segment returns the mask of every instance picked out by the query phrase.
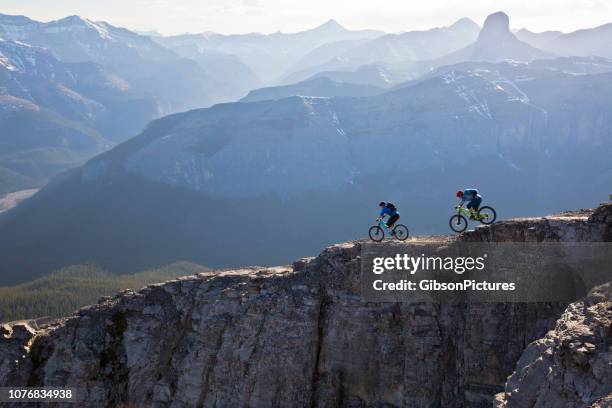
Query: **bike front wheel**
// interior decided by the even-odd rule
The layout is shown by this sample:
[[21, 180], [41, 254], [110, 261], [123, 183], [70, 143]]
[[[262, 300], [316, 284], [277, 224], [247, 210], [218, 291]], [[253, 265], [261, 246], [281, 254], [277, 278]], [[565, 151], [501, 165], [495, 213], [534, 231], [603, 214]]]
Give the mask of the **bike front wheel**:
[[372, 226], [369, 230], [369, 236], [372, 241], [379, 242], [383, 240], [384, 238], [384, 229], [379, 226]]
[[398, 240], [403, 241], [407, 239], [409, 235], [409, 231], [407, 227], [402, 224], [398, 224], [394, 227], [393, 231], [395, 236]]
[[458, 214], [454, 214], [449, 220], [449, 225], [451, 229], [455, 232], [460, 233], [466, 230], [468, 225], [468, 221], [467, 220], [464, 216]]
[[496, 219], [496, 212], [492, 207], [486, 206], [484, 206], [479, 209], [478, 213], [480, 222], [485, 225], [488, 225], [493, 223]]

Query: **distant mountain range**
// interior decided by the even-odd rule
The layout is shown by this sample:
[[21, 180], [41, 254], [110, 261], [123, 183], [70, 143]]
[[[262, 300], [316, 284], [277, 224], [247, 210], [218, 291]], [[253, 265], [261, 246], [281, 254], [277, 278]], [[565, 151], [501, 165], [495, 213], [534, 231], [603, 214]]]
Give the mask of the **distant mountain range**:
[[346, 50], [340, 49], [338, 53], [323, 63], [313, 66], [294, 66], [283, 78], [283, 83], [291, 83], [306, 79], [320, 72], [329, 71], [354, 71], [365, 65], [375, 65], [392, 66], [398, 64], [404, 65], [408, 62], [428, 60], [441, 57], [459, 49], [474, 41], [478, 34], [480, 27], [470, 19], [465, 18], [460, 20], [448, 27], [436, 28], [424, 31], [413, 31], [400, 34], [388, 34], [366, 42], [356, 44]]
[[[309, 78], [295, 84], [265, 88], [252, 92], [241, 101], [254, 101], [266, 99], [277, 99], [281, 96], [364, 96], [368, 91], [363, 86], [385, 88], [400, 86], [404, 82], [426, 77], [437, 68], [469, 61], [497, 62], [507, 60], [525, 62], [558, 58], [558, 55], [541, 50], [518, 38], [517, 34], [537, 44], [555, 39], [563, 33], [551, 32], [536, 34], [523, 29], [514, 34], [510, 30], [509, 18], [505, 13], [499, 12], [488, 16], [484, 23], [482, 30], [468, 18], [460, 20], [448, 28], [438, 28], [426, 31], [411, 32], [400, 35], [388, 35], [363, 43], [344, 52], [344, 56], [321, 66], [314, 66], [288, 77], [289, 83], [304, 76]], [[323, 92], [321, 86], [315, 87], [311, 85], [323, 83], [312, 80], [326, 78], [329, 85], [329, 92]], [[584, 64], [585, 69], [596, 70], [597, 65], [593, 59]], [[358, 65], [367, 61], [372, 62], [376, 60], [380, 57], [381, 64]], [[443, 50], [449, 52], [434, 59], [427, 59]], [[574, 57], [571, 61], [574, 71], [580, 60]], [[324, 71], [326, 66], [334, 66], [340, 70]], [[356, 58], [364, 54], [369, 60]], [[359, 67], [354, 70], [348, 69], [352, 67]], [[606, 62], [602, 61], [605, 70]], [[370, 50], [362, 52], [358, 50]]]
[[166, 113], [209, 105], [215, 102], [230, 100], [221, 94], [217, 82], [223, 82], [221, 78], [213, 78], [197, 61], [181, 57], [175, 52], [160, 45], [148, 37], [137, 34], [126, 29], [116, 27], [104, 22], [94, 22], [75, 15], [47, 23], [41, 23], [19, 16], [0, 15], [0, 38], [16, 40], [48, 49], [60, 60], [66, 62], [95, 62], [118, 75], [128, 82], [133, 89], [147, 93], [159, 100]]
[[461, 49], [437, 59], [427, 62], [428, 66], [437, 67], [454, 64], [466, 61], [483, 61], [496, 62], [506, 60], [529, 62], [538, 59], [554, 58], [555, 55], [540, 50], [520, 40], [510, 31], [509, 20], [508, 16], [504, 12], [499, 12], [488, 16], [485, 21], [476, 41]]
[[525, 29], [518, 30], [515, 34], [519, 39], [545, 51], [556, 54], [566, 56], [582, 56], [587, 57], [596, 56], [612, 58], [612, 23], [608, 23], [594, 28], [586, 29], [582, 29], [569, 33], [564, 33], [557, 31], [547, 31], [539, 33], [535, 33]]
[[216, 52], [201, 53], [192, 59], [185, 58], [146, 37], [103, 22], [95, 22], [75, 16], [47, 23], [38, 22], [23, 16], [0, 15], [0, 123], [3, 131], [0, 137], [0, 195], [12, 191], [41, 186], [51, 177], [64, 169], [80, 165], [87, 159], [138, 133], [151, 120], [161, 115], [239, 98], [260, 83], [249, 69], [235, 57]]
[[208, 34], [195, 45], [189, 36], [173, 38], [149, 37], [103, 22], [95, 22], [75, 15], [50, 22], [39, 22], [26, 17], [0, 14], [0, 38], [2, 42], [0, 53], [0, 103], [3, 108], [0, 119], [5, 135], [0, 140], [0, 195], [12, 191], [41, 186], [51, 177], [64, 169], [73, 167], [139, 132], [149, 120], [164, 114], [240, 99], [250, 91], [261, 87], [262, 83], [253, 70], [242, 61], [241, 56], [257, 67], [256, 61], [268, 67], [275, 61], [279, 64], [290, 64], [292, 58], [298, 59], [327, 41], [358, 38], [372, 38], [382, 33], [371, 31], [352, 32], [331, 21], [313, 30], [294, 34], [227, 36]]
[[333, 19], [313, 29], [296, 33], [278, 33], [267, 35], [258, 34], [224, 35], [213, 33], [194, 34], [169, 37], [154, 37], [156, 41], [172, 49], [189, 47], [198, 51], [211, 50], [234, 55], [249, 66], [264, 83], [272, 83], [285, 74], [288, 69], [310, 52], [325, 44], [350, 40], [372, 39], [381, 36], [383, 32], [372, 30], [362, 30], [354, 31], [346, 29]]
[[[363, 67], [375, 68], [389, 72], [388, 78], [393, 78], [387, 85], [396, 85], [403, 81], [420, 77], [436, 67], [474, 60], [493, 61], [508, 59], [519, 61], [529, 61], [567, 56], [600, 57], [612, 57], [612, 23], [589, 29], [580, 30], [570, 33], [551, 31], [535, 33], [525, 29], [518, 30], [513, 34], [509, 27], [509, 17], [500, 11], [489, 16], [483, 25], [486, 29], [479, 33], [479, 26], [470, 19], [461, 19], [451, 26], [424, 31], [416, 31], [399, 34], [388, 34], [368, 41], [331, 43], [314, 50], [303, 60], [290, 69], [282, 80], [283, 84], [290, 84], [314, 77], [324, 75], [331, 78], [342, 73], [359, 72]], [[357, 75], [353, 75], [352, 83], [366, 84]]]
[[46, 23], [31, 20], [23, 16], [0, 15], [0, 37], [26, 42], [30, 44], [48, 48], [54, 52], [59, 59], [68, 62], [92, 61], [105, 65], [118, 66], [139, 61], [140, 58], [152, 61], [170, 61], [176, 57], [172, 52], [158, 45], [148, 37], [139, 35], [128, 30], [116, 27], [104, 22], [96, 22], [77, 16], [72, 16]]

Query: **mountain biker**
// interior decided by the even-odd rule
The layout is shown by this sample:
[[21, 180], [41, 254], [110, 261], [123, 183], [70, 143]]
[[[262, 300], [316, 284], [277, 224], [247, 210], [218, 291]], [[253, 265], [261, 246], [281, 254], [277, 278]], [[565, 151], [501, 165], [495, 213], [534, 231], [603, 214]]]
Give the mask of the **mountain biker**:
[[475, 215], [478, 210], [480, 205], [482, 202], [482, 197], [479, 193], [477, 189], [469, 188], [462, 191], [460, 190], [456, 192], [456, 197], [461, 199], [461, 201], [458, 205], [460, 208], [466, 202], [468, 202], [466, 208], [470, 210], [471, 214], [470, 218], [475, 219]]
[[400, 216], [399, 212], [394, 204], [389, 202], [385, 203], [386, 202], [380, 202], [378, 207], [381, 207], [381, 211], [379, 217], [377, 218], [377, 222], [381, 220], [386, 216], [390, 216], [386, 223], [387, 227], [393, 232], [390, 233], [394, 234], [392, 229], [394, 224], [399, 220]]

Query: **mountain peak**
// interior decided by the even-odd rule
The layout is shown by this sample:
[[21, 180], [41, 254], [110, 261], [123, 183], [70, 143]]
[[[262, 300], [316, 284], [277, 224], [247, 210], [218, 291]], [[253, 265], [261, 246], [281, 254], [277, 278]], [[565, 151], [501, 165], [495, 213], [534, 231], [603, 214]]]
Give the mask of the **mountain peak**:
[[472, 19], [465, 17], [458, 20], [450, 26], [449, 27], [449, 28], [456, 29], [474, 29], [472, 28], [478, 29], [479, 27]]
[[316, 28], [317, 30], [336, 31], [342, 31], [346, 29], [334, 19], [329, 20], [318, 27]]
[[95, 22], [83, 17], [76, 15], [71, 15], [63, 18], [49, 23], [49, 25], [53, 26], [62, 30], [83, 30], [81, 29], [91, 30], [95, 32], [102, 38], [106, 39], [110, 38], [108, 30], [109, 26], [108, 24], [101, 22]]
[[77, 15], [71, 15], [49, 23], [50, 24], [55, 24], [61, 26], [85, 26], [91, 28], [98, 28], [107, 23], [100, 22], [96, 22], [84, 17]]
[[531, 61], [537, 58], [545, 58], [550, 56], [550, 55], [518, 39], [510, 30], [509, 19], [508, 15], [503, 12], [497, 12], [488, 16], [485, 21], [477, 41], [473, 46], [473, 52], [470, 59], [476, 61], [498, 61], [508, 59], [520, 61]]
[[481, 35], [504, 35], [511, 34], [509, 26], [509, 18], [507, 14], [501, 11], [492, 14], [487, 17], [484, 23], [482, 30]]
[[73, 23], [71, 24], [77, 23], [81, 23], [81, 24], [86, 22], [86, 19], [78, 15], [71, 15], [57, 20], [58, 22], [69, 23]]

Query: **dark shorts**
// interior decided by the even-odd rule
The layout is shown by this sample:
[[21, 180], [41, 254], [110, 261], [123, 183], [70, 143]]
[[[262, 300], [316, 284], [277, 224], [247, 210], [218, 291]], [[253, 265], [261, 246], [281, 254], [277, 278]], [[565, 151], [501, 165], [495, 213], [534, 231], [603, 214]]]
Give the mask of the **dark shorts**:
[[470, 209], [478, 210], [480, 205], [482, 202], [482, 197], [477, 197], [473, 199], [467, 204], [467, 208]]
[[387, 226], [387, 227], [391, 228], [396, 221], [400, 218], [400, 215], [396, 213], [397, 214], [392, 215], [388, 220], [386, 224]]

